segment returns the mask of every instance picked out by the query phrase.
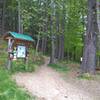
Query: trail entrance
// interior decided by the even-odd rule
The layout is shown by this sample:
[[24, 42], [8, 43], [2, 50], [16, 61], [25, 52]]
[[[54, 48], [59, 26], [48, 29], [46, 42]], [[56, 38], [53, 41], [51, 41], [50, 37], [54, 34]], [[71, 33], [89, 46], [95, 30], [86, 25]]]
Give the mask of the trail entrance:
[[[20, 86], [24, 87], [27, 90], [33, 95], [35, 95], [39, 98], [36, 100], [95, 100], [93, 99], [92, 99], [90, 95], [86, 92], [78, 88], [77, 88], [73, 85], [74, 83], [71, 84], [63, 80], [63, 79], [60, 74], [51, 68], [50, 69], [47, 65], [48, 63], [48, 59], [47, 59], [44, 65], [41, 66], [39, 70], [34, 73], [19, 73], [14, 76], [14, 80], [15, 79], [17, 84]], [[98, 100], [100, 99], [95, 99]]]

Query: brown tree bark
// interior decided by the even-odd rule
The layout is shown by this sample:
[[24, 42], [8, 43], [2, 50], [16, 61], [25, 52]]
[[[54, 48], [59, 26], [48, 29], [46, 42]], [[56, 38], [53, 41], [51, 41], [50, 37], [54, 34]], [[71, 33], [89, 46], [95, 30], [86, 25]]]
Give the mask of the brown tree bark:
[[[98, 29], [98, 34], [99, 32], [97, 39], [97, 52], [99, 52], [100, 50], [100, 1], [97, 1], [97, 17]], [[98, 55], [97, 58], [97, 66], [100, 67], [100, 55]]]
[[4, 1], [2, 0], [0, 2], [0, 36], [2, 33], [2, 26], [3, 14], [3, 7]]
[[3, 8], [2, 17], [2, 34], [4, 34], [4, 30], [5, 22], [5, 8], [6, 0], [4, 0], [3, 4]]
[[21, 7], [20, 0], [16, 1], [18, 2], [18, 31], [19, 33], [23, 33], [23, 28], [21, 16]]
[[63, 8], [62, 15], [61, 28], [62, 29], [60, 34], [59, 37], [59, 47], [58, 58], [59, 60], [63, 60], [64, 58], [64, 40], [65, 26], [65, 8], [66, 10], [65, 5], [65, 0], [63, 0], [63, 6], [62, 4]]
[[96, 63], [96, 47], [97, 33], [97, 21], [96, 6], [96, 0], [88, 0], [88, 9], [87, 24], [87, 29], [84, 43], [83, 58], [83, 60], [81, 66], [81, 72], [84, 73], [88, 73], [86, 72], [93, 74], [95, 73]]
[[53, 32], [53, 20], [51, 15], [50, 22], [50, 27], [51, 39], [51, 51], [50, 62], [48, 63], [52, 64], [55, 63], [55, 40]]
[[55, 2], [54, 1], [55, 0], [51, 1], [51, 8], [52, 12], [50, 16], [50, 26], [51, 40], [51, 53], [50, 62], [51, 64], [55, 63], [55, 48], [56, 44], [55, 46], [55, 41], [56, 37], [55, 39], [54, 29], [53, 26], [54, 28], [54, 19], [55, 13], [56, 13], [54, 9], [55, 9]]

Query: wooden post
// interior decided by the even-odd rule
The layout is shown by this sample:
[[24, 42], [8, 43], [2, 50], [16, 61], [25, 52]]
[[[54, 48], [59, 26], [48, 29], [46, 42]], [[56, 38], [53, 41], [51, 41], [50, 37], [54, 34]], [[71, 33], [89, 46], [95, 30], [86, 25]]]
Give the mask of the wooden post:
[[25, 60], [25, 70], [29, 69], [28, 68], [28, 57], [26, 57]]
[[12, 61], [10, 58], [10, 53], [9, 53], [7, 65], [7, 69], [10, 70], [11, 69]]
[[25, 69], [26, 71], [28, 68], [29, 54], [28, 49], [26, 49], [26, 52], [25, 63], [26, 64]]
[[8, 56], [7, 69], [10, 70], [11, 68], [12, 60], [11, 59], [12, 53], [11, 55], [12, 50], [12, 46], [11, 39], [12, 38], [8, 39]]

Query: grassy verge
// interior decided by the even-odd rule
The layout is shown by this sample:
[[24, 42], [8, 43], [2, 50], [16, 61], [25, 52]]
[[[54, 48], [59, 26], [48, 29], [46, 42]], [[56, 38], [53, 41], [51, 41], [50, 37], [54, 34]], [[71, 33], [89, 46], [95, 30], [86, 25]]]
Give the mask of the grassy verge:
[[[12, 62], [12, 70], [11, 68], [12, 72], [34, 72], [35, 70], [36, 69], [44, 63], [44, 61], [41, 55], [39, 58], [35, 56], [32, 57], [30, 57], [26, 66], [24, 59], [19, 59], [15, 61]], [[34, 57], [34, 59], [32, 58]]]
[[11, 75], [8, 71], [1, 69], [0, 70], [0, 100], [35, 100], [35, 97], [30, 96], [26, 91], [21, 89], [22, 88], [17, 87], [16, 83], [14, 82], [10, 79]]
[[66, 65], [59, 63], [55, 63], [57, 64], [49, 64], [48, 66], [52, 67], [53, 68], [57, 71], [64, 73], [65, 73], [70, 70], [69, 67], [66, 66]]

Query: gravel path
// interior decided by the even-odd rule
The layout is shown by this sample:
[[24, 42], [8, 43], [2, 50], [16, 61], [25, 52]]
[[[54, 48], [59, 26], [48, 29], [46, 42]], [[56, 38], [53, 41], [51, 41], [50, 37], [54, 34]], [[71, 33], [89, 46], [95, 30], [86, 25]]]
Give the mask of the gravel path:
[[73, 85], [74, 83], [74, 81], [72, 81], [73, 83], [67, 82], [63, 80], [59, 73], [48, 67], [47, 68], [47, 63], [49, 62], [47, 62], [42, 66], [41, 66], [39, 70], [34, 73], [19, 73], [13, 76], [16, 81], [16, 83], [20, 86], [24, 87], [27, 90], [33, 95], [36, 95], [38, 98], [38, 100], [100, 100], [100, 97], [99, 99], [95, 99], [92, 94], [91, 96], [88, 91], [86, 93], [83, 88], [83, 91], [79, 85], [80, 88], [77, 88], [77, 86]]

